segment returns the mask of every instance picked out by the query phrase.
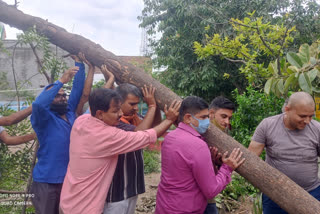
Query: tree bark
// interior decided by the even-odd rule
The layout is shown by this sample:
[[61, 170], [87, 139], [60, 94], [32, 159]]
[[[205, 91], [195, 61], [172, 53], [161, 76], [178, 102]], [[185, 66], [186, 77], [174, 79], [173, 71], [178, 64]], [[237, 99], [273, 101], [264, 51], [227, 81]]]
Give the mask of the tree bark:
[[[46, 21], [40, 18], [27, 15], [0, 0], [0, 21], [10, 25], [11, 26], [25, 31], [34, 26], [36, 27], [38, 33], [48, 37], [49, 41], [72, 54], [76, 54], [81, 51], [85, 54], [88, 60], [99, 66], [106, 64], [109, 70], [114, 74], [117, 81], [131, 83], [139, 87], [151, 84], [156, 88], [155, 96], [158, 105], [162, 110], [165, 104], [169, 105], [174, 99], [181, 100], [181, 98], [142, 70], [132, 65], [122, 61], [114, 54], [105, 50], [100, 46], [81, 36], [69, 33], [64, 29]], [[250, 153], [246, 148], [229, 136], [228, 136], [215, 127], [211, 126], [205, 136], [209, 145], [215, 145], [221, 152], [230, 151], [234, 148], [240, 147], [246, 159], [245, 163], [237, 169], [237, 172], [267, 195], [289, 213], [300, 214], [320, 213], [320, 203], [314, 198], [286, 176], [270, 166], [256, 156]]]

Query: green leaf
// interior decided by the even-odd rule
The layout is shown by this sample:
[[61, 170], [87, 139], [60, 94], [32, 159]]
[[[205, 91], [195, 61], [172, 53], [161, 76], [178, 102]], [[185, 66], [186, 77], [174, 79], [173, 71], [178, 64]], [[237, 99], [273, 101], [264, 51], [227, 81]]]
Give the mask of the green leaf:
[[280, 94], [284, 94], [284, 88], [283, 79], [280, 79], [277, 84], [277, 87], [280, 93]]
[[320, 88], [316, 87], [312, 87], [312, 91], [316, 93], [320, 94]]
[[310, 61], [311, 65], [313, 65], [317, 63], [317, 59], [313, 57], [310, 57]]
[[287, 59], [290, 64], [297, 67], [297, 68], [301, 68], [303, 65], [302, 61], [301, 60], [297, 54], [293, 52], [289, 52], [288, 54], [287, 52]]
[[278, 76], [278, 69], [277, 60], [274, 62], [270, 62], [268, 68], [269, 72], [275, 76]]
[[299, 71], [299, 69], [297, 67], [293, 66], [289, 66], [287, 70], [289, 74], [292, 74], [300, 72]]
[[313, 81], [316, 77], [319, 71], [315, 68], [312, 70], [308, 71], [308, 74], [311, 84]]
[[280, 61], [280, 67], [281, 73], [287, 73], [287, 62], [285, 58], [286, 57], [282, 57]]
[[295, 74], [292, 74], [286, 79], [284, 87], [284, 91], [287, 92], [289, 88], [289, 86], [293, 84], [295, 79], [296, 79]]
[[268, 69], [271, 74], [274, 74], [274, 67], [272, 62], [270, 62], [268, 66]]
[[264, 88], [264, 92], [268, 95], [270, 94], [271, 86], [272, 86], [273, 78], [270, 78], [266, 83]]
[[304, 44], [300, 46], [299, 51], [300, 57], [301, 55], [300, 59], [303, 59], [303, 63], [308, 63], [310, 59], [309, 45], [308, 44]]
[[302, 90], [310, 94], [312, 93], [312, 87], [309, 77], [306, 73], [301, 73], [299, 76], [299, 85]]
[[277, 86], [279, 81], [279, 79], [275, 79], [273, 82], [272, 87], [271, 85], [271, 90], [278, 98], [280, 96], [280, 92]]

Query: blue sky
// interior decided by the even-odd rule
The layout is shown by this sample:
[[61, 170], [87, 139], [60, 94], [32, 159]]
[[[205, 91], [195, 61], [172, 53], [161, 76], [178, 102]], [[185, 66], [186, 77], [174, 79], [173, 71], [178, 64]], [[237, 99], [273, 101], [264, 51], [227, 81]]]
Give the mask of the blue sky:
[[[136, 17], [140, 15], [143, 8], [143, 0], [57, 0], [18, 0], [19, 4], [18, 9], [27, 14], [45, 19], [54, 24], [64, 28], [69, 32], [75, 33], [83, 36], [94, 42], [99, 44], [107, 50], [112, 52], [117, 55], [135, 56], [140, 55], [141, 33], [142, 29], [138, 26], [140, 22]], [[6, 26], [7, 39], [14, 39], [19, 30]], [[14, 0], [5, 0], [3, 1], [9, 4], [14, 4]]]

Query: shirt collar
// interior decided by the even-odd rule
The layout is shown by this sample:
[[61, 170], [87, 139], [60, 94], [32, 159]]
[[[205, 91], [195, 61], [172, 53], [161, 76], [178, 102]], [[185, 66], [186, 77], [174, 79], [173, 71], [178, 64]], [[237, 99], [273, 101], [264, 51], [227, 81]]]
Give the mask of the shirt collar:
[[178, 129], [179, 128], [190, 133], [195, 136], [198, 137], [202, 138], [202, 136], [194, 129], [190, 126], [182, 122], [181, 121], [178, 125]]

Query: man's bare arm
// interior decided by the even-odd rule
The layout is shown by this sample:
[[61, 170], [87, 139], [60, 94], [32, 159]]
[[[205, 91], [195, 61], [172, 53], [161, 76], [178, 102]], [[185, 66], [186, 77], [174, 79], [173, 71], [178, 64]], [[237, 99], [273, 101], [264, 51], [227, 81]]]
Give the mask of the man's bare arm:
[[251, 141], [250, 146], [249, 144], [248, 150], [254, 153], [258, 156], [260, 156], [265, 146], [265, 144], [259, 143], [255, 141]]
[[84, 104], [88, 101], [91, 90], [94, 77], [94, 72], [95, 66], [85, 58], [84, 54], [80, 53], [79, 54], [79, 59], [86, 63], [88, 65], [89, 69], [87, 77], [85, 83], [81, 98], [80, 99], [76, 112], [77, 116], [79, 116], [83, 114], [83, 108]]
[[141, 88], [143, 93], [144, 99], [148, 106], [148, 110], [142, 122], [136, 127], [135, 131], [144, 130], [151, 128], [154, 121], [157, 106], [156, 104], [155, 97], [154, 99], [155, 88], [150, 85], [149, 87], [145, 85], [143, 86], [145, 87]]
[[113, 73], [108, 70], [106, 65], [104, 63], [101, 67], [101, 71], [103, 74], [105, 78], [106, 83], [104, 84], [104, 88], [111, 89], [115, 88], [114, 87], [114, 81], [115, 79]]
[[181, 104], [181, 102], [179, 102], [175, 100], [175, 102], [174, 100], [168, 109], [166, 104], [164, 108], [164, 111], [166, 115], [166, 119], [163, 120], [160, 124], [153, 128], [156, 132], [157, 133], [157, 137], [159, 137], [163, 135], [177, 119], [179, 115], [179, 111]]
[[161, 123], [162, 119], [161, 115], [161, 111], [159, 107], [157, 107], [156, 110], [153, 122], [152, 127], [154, 127], [159, 124]]
[[5, 144], [10, 145], [17, 145], [28, 142], [35, 139], [36, 138], [36, 134], [35, 133], [23, 135], [24, 136], [10, 136], [6, 131], [2, 131], [0, 134], [0, 138]]
[[0, 118], [0, 126], [9, 126], [17, 123], [21, 121], [27, 117], [32, 113], [32, 106], [29, 107], [25, 109], [14, 113], [8, 116], [4, 116]]

